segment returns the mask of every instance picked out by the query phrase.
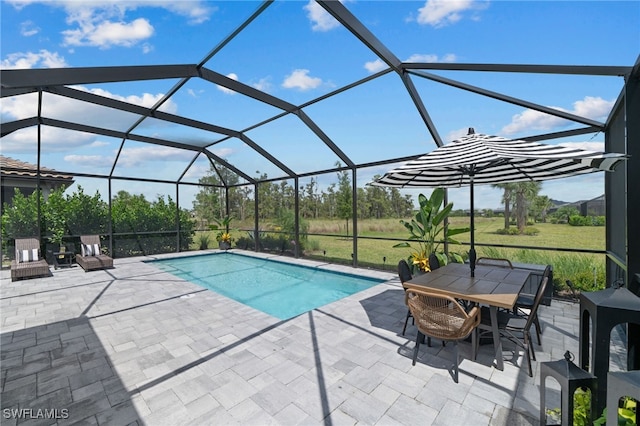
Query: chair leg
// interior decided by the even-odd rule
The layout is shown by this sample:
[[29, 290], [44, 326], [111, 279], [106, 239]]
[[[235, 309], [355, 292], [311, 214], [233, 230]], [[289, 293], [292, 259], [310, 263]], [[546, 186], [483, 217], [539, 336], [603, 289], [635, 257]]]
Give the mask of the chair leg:
[[532, 343], [532, 340], [530, 332], [527, 332], [525, 338], [530, 348], [532, 358], [534, 361], [536, 360], [535, 353]]
[[419, 347], [421, 342], [424, 338], [424, 337], [420, 331], [418, 331], [417, 334], [414, 351], [412, 365], [414, 365], [415, 366], [419, 350]]
[[477, 357], [478, 341], [478, 332], [476, 327], [472, 332], [472, 360], [475, 361]]
[[540, 345], [541, 347], [541, 328], [539, 320], [537, 313], [536, 314], [534, 318], [534, 324], [536, 328], [536, 333], [539, 347]]
[[404, 335], [406, 331], [406, 326], [407, 328], [408, 321], [411, 316], [411, 314], [410, 310], [408, 310], [406, 316], [405, 323], [404, 321], [404, 326], [402, 331], [402, 335]]
[[[533, 377], [532, 373], [531, 354], [531, 338], [530, 333], [526, 332], [524, 336], [524, 348], [526, 353], [528, 368], [528, 372], [530, 377]], [[534, 361], [535, 359], [535, 353], [534, 355]]]
[[454, 350], [454, 382], [458, 384], [458, 378], [459, 374], [458, 367], [458, 363], [459, 359], [458, 354], [458, 342], [454, 340], [453, 342]]

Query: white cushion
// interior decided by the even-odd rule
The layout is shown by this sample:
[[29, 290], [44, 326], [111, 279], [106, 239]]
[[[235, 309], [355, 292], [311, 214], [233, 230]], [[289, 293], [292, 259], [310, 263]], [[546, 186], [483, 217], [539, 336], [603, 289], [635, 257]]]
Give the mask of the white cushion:
[[17, 254], [16, 259], [17, 259], [19, 263], [37, 261], [39, 258], [39, 249], [35, 248], [33, 249], [17, 250]]
[[83, 256], [95, 256], [100, 254], [100, 248], [99, 244], [82, 244], [82, 248], [81, 246]]

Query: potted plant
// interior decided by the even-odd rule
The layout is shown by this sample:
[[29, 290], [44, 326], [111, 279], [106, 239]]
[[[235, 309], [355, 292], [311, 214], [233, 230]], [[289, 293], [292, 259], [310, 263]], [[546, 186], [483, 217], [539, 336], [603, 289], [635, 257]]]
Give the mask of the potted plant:
[[223, 250], [227, 250], [231, 248], [231, 243], [233, 242], [233, 238], [232, 238], [230, 233], [221, 231], [217, 234], [216, 238], [219, 244], [219, 248]]
[[[453, 203], [449, 203], [443, 207], [444, 197], [444, 189], [436, 187], [429, 198], [422, 194], [418, 195], [419, 208], [414, 218], [410, 222], [399, 220], [410, 233], [409, 240], [416, 243], [412, 246], [408, 241], [394, 245], [394, 247], [410, 248], [413, 250], [408, 259], [415, 272], [430, 272], [429, 256], [432, 252], [436, 255], [441, 265], [445, 265], [449, 260], [446, 254], [438, 250], [441, 242], [445, 241], [456, 244], [460, 243], [450, 237], [458, 234], [469, 232], [470, 228], [447, 228], [445, 234], [445, 220], [449, 215], [453, 207]], [[456, 262], [462, 263], [464, 261], [461, 255], [450, 252], [449, 256]]]
[[231, 216], [226, 216], [220, 220], [214, 219], [217, 224], [209, 226], [213, 230], [217, 230], [216, 239], [218, 241], [220, 249], [226, 250], [230, 249], [233, 239], [230, 233], [230, 225], [233, 219]]

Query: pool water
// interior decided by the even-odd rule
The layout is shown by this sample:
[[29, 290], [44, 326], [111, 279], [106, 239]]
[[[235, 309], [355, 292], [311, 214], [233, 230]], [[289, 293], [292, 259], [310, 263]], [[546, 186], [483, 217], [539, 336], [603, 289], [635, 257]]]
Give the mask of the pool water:
[[151, 261], [154, 265], [165, 271], [185, 280], [211, 290], [280, 319], [285, 320], [325, 305], [379, 284], [382, 280], [335, 272], [270, 260], [229, 253], [202, 255]]

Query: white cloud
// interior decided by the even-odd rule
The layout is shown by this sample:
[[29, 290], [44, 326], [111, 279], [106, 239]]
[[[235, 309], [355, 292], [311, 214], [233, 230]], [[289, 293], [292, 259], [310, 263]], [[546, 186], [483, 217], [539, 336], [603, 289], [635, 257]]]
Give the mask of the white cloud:
[[[151, 37], [154, 31], [152, 24], [146, 18], [139, 18], [132, 21], [126, 19], [127, 13], [136, 9], [149, 8], [161, 8], [187, 18], [189, 24], [199, 24], [208, 20], [212, 13], [216, 11], [218, 7], [210, 7], [209, 3], [205, 1], [127, 0], [114, 1], [110, 0], [80, 1], [54, 0], [22, 0], [18, 1], [8, 1], [17, 9], [22, 9], [31, 4], [40, 3], [64, 9], [67, 14], [66, 22], [71, 28], [63, 32], [65, 46], [95, 46], [104, 49], [114, 46], [131, 47]], [[142, 46], [145, 53], [150, 52], [150, 48], [148, 44]]]
[[6, 58], [0, 64], [0, 69], [20, 69], [43, 68], [62, 68], [68, 66], [64, 58], [57, 53], [42, 49], [38, 53], [30, 52], [9, 53]]
[[180, 149], [162, 146], [150, 145], [136, 148], [124, 148], [121, 152], [120, 156], [118, 160], [118, 165], [125, 167], [137, 167], [149, 161], [160, 161], [164, 162], [171, 161], [177, 161], [186, 162], [191, 161], [194, 155], [194, 152]]
[[[219, 90], [226, 94], [232, 95], [236, 93], [236, 92], [223, 86], [217, 85], [216, 86], [218, 89]], [[238, 81], [238, 77], [237, 74], [233, 73], [230, 73], [225, 76], [235, 81]]]
[[[526, 130], [550, 130], [555, 128], [562, 127], [569, 123], [567, 120], [537, 111], [528, 109], [521, 113], [513, 116], [511, 123], [502, 128], [502, 134], [514, 134]], [[604, 121], [613, 107], [615, 101], [607, 101], [599, 97], [587, 97], [573, 103], [573, 110], [569, 111], [559, 107], [550, 107], [562, 111], [567, 112], [590, 119]]]
[[[81, 123], [107, 128], [111, 128], [123, 130], [135, 122], [137, 116], [111, 109], [72, 100], [65, 97], [45, 94], [43, 105], [43, 116], [49, 118], [73, 119], [73, 117], [81, 117]], [[42, 135], [43, 147], [48, 151], [57, 152], [72, 151], [80, 147], [93, 146], [105, 142], [98, 142], [95, 135], [44, 126]], [[5, 98], [0, 105], [0, 111], [4, 122], [28, 118], [36, 116], [37, 94], [24, 95]], [[34, 145], [37, 140], [37, 130], [35, 126], [17, 131], [2, 138], [2, 152], [34, 152]], [[132, 95], [124, 96], [111, 93], [101, 89], [88, 89], [78, 85], [76, 89], [82, 90], [133, 104], [148, 107], [154, 106], [164, 95], [144, 93], [140, 95]], [[171, 113], [177, 113], [177, 105], [170, 100], [161, 105], [160, 110]], [[141, 126], [146, 126], [146, 120]]]
[[[109, 113], [113, 113], [115, 117], [122, 117], [118, 111], [72, 100], [64, 97], [45, 94], [43, 105], [43, 115], [47, 117], [46, 111], [54, 111], [56, 117], [83, 117], [82, 122], [101, 122], [106, 123], [110, 122]], [[19, 96], [5, 98], [0, 105], [1, 114], [9, 120], [17, 120], [32, 117], [36, 115], [35, 105], [37, 105], [37, 94], [27, 94]], [[124, 96], [112, 93], [102, 89], [96, 88], [90, 90], [82, 86], [75, 86], [74, 88], [98, 95], [149, 108], [155, 105], [165, 94], [160, 93], [155, 95], [147, 93], [140, 95], [132, 95]], [[158, 109], [165, 112], [172, 113], [177, 113], [177, 105], [172, 100], [168, 100]], [[90, 116], [95, 112], [99, 116], [93, 121]], [[122, 127], [122, 123], [117, 127]]]
[[374, 73], [382, 70], [386, 68], [388, 68], [388, 66], [385, 62], [378, 58], [379, 59], [373, 60], [375, 61], [366, 62], [364, 66], [370, 73]]
[[210, 149], [212, 148], [207, 148], [210, 152], [219, 157], [224, 159], [229, 157], [229, 156], [233, 154], [234, 150], [231, 148], [218, 148]]
[[[154, 94], [144, 93], [141, 95], [132, 95], [124, 96], [112, 93], [108, 91], [99, 88], [91, 89], [90, 90], [81, 86], [75, 86], [74, 88], [96, 94], [102, 96], [149, 108], [153, 107], [164, 95], [163, 93]], [[161, 105], [159, 109], [161, 111], [174, 114], [177, 112], [177, 104], [170, 99]]]
[[312, 22], [312, 30], [317, 31], [324, 32], [340, 26], [340, 23], [327, 12], [317, 3], [313, 0], [310, 0], [308, 4], [303, 7], [307, 12], [308, 19]]
[[199, 178], [203, 176], [207, 175], [210, 169], [208, 166], [204, 166], [195, 164], [193, 164], [187, 171], [183, 177], [187, 179], [192, 178]]
[[267, 93], [271, 92], [273, 86], [271, 82], [271, 78], [270, 77], [266, 77], [261, 79], [257, 82], [252, 84], [253, 87], [257, 89]]
[[[41, 126], [41, 134], [42, 148], [43, 152], [59, 152], [72, 151], [80, 147], [89, 145], [95, 140], [96, 136], [92, 134], [71, 131], [53, 127]], [[32, 154], [36, 151], [38, 138], [37, 127], [33, 126], [12, 133], [2, 138], [2, 151], [5, 153], [25, 153]]]
[[29, 37], [39, 33], [40, 32], [40, 28], [34, 24], [34, 22], [33, 22], [29, 20], [22, 22], [20, 25], [20, 34], [26, 37]]
[[455, 54], [447, 54], [440, 58], [435, 54], [412, 54], [405, 62], [430, 63], [448, 63], [455, 62], [457, 58]]
[[102, 167], [100, 168], [108, 167], [112, 167], [115, 157], [110, 157], [99, 155], [66, 155], [63, 160], [74, 165], [75, 166], [87, 167], [91, 168]]
[[149, 38], [153, 35], [154, 30], [149, 21], [143, 18], [139, 18], [129, 23], [121, 22], [102, 21], [96, 24], [89, 22], [83, 22], [78, 29], [63, 31], [64, 39], [64, 44], [68, 46], [94, 46], [104, 49], [116, 46], [130, 47], [135, 45], [139, 42]]
[[601, 152], [605, 151], [604, 141], [586, 141], [584, 142], [562, 142], [557, 145], [573, 148], [592, 151]]
[[196, 91], [197, 90], [191, 89], [187, 89], [187, 93], [192, 97], [197, 98], [201, 97], [199, 96], [204, 93], [204, 90], [201, 89]]
[[290, 75], [286, 76], [281, 86], [288, 89], [296, 89], [304, 91], [316, 88], [322, 84], [322, 79], [315, 77], [311, 77], [308, 75], [310, 71], [306, 69], [295, 69]]
[[473, 6], [473, 0], [427, 0], [424, 6], [418, 10], [417, 22], [420, 24], [430, 25], [437, 28], [455, 23], [462, 19], [462, 12], [471, 9]]

